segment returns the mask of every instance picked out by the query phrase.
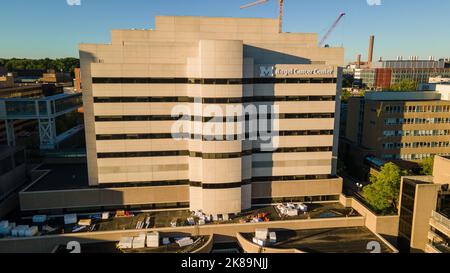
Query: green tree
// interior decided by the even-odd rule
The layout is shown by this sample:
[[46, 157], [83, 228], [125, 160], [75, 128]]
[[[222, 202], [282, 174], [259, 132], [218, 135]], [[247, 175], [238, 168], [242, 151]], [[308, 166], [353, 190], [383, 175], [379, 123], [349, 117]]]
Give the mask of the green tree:
[[390, 89], [390, 91], [416, 91], [417, 89], [417, 82], [413, 80], [403, 79], [400, 83], [392, 85]]
[[407, 172], [401, 170], [398, 166], [393, 163], [386, 163], [381, 169], [379, 173], [370, 177], [371, 184], [363, 188], [363, 196], [366, 200], [377, 212], [385, 214], [393, 211], [397, 210], [398, 205], [401, 176], [407, 175]]
[[345, 88], [351, 88], [354, 81], [353, 77], [351, 77], [347, 75], [345, 76], [344, 77], [342, 83], [342, 87]]
[[343, 89], [342, 92], [341, 97], [341, 101], [344, 102], [348, 102], [348, 101], [351, 96], [351, 92], [347, 89]]
[[420, 174], [425, 175], [432, 175], [433, 173], [434, 157], [430, 157], [423, 160], [419, 164], [421, 169]]
[[43, 59], [23, 59], [13, 58], [11, 59], [0, 59], [0, 66], [3, 64], [8, 70], [12, 72], [20, 70], [46, 70], [53, 69], [59, 72], [68, 72], [73, 74], [75, 68], [80, 66], [79, 59], [75, 58], [69, 58], [51, 59], [47, 58]]

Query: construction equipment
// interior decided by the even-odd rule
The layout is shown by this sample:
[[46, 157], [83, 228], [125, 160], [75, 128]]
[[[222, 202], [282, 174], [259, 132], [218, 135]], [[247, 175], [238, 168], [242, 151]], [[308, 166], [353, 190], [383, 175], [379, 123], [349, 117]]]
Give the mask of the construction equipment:
[[[279, 0], [279, 18], [278, 16], [279, 24], [279, 33], [282, 33], [283, 20], [284, 10], [284, 0]], [[266, 3], [270, 0], [260, 0], [241, 6], [240, 9], [244, 9], [250, 7], [260, 4]]]
[[[319, 44], [320, 48], [330, 36], [340, 21], [340, 20], [347, 14], [342, 12], [338, 17], [331, 27], [322, 39]], [[278, 18], [279, 24], [279, 33], [282, 33], [283, 27], [284, 6], [284, 0], [279, 0], [279, 14]], [[241, 6], [240, 9], [243, 9], [251, 7], [257, 5], [265, 3], [266, 3], [270, 0], [257, 0], [257, 1]]]
[[342, 12], [335, 21], [331, 27], [327, 32], [320, 42], [319, 43], [319, 47], [322, 47], [327, 39], [328, 39], [337, 26], [340, 21], [340, 20], [347, 14]]

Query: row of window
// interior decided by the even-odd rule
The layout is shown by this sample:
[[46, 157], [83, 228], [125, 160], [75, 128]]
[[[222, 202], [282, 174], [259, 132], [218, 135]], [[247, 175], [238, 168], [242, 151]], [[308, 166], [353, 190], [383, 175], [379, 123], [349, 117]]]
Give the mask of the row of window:
[[99, 173], [104, 174], [130, 173], [134, 173], [151, 172], [155, 173], [158, 172], [183, 171], [189, 170], [189, 164], [163, 164], [161, 165], [142, 165], [132, 166], [128, 165], [112, 166], [102, 166], [98, 167]]
[[450, 112], [450, 105], [434, 105], [414, 106], [404, 106], [399, 105], [395, 106], [386, 106], [385, 108], [385, 112], [388, 113], [428, 113], [433, 112], [437, 113], [444, 112]]
[[266, 153], [294, 153], [313, 152], [331, 152], [333, 151], [333, 147], [292, 147], [288, 148], [279, 148], [274, 151], [266, 151], [259, 149], [253, 149], [252, 152], [253, 154]]
[[207, 183], [197, 182], [191, 181], [190, 184], [191, 187], [200, 187], [203, 189], [226, 189], [239, 188], [242, 186], [251, 184], [252, 180], [250, 179], [248, 180], [243, 180], [242, 182], [228, 183]]
[[125, 152], [98, 153], [97, 156], [99, 158], [119, 158], [142, 157], [148, 157], [171, 156], [180, 156], [201, 157], [205, 159], [237, 158], [244, 156], [248, 156], [253, 154], [276, 153], [291, 153], [314, 152], [331, 152], [334, 147], [293, 147], [291, 148], [280, 148], [274, 151], [266, 151], [259, 149], [255, 149], [238, 153], [218, 154], [204, 154], [200, 152], [178, 151], [163, 151]]
[[385, 125], [394, 125], [413, 124], [435, 124], [450, 123], [450, 118], [387, 118], [389, 119], [385, 119]]
[[189, 156], [192, 157], [196, 157], [204, 159], [225, 159], [240, 158], [246, 156], [250, 156], [252, 155], [252, 151], [250, 150], [248, 151], [232, 153], [211, 153], [193, 152], [189, 152]]
[[390, 130], [386, 131], [383, 131], [383, 135], [387, 137], [396, 136], [445, 136], [450, 135], [450, 130]]
[[[431, 157], [436, 154], [404, 154], [400, 156], [401, 159], [406, 160], [420, 160], [425, 159]], [[448, 153], [441, 153], [436, 155], [445, 156], [449, 156], [450, 154]]]
[[310, 83], [314, 84], [333, 83], [337, 83], [337, 78], [246, 78], [224, 79], [215, 78], [215, 79], [208, 78], [204, 79], [196, 78], [160, 78], [138, 77], [131, 78], [131, 77], [124, 78], [116, 77], [94, 77], [91, 81], [95, 84], [191, 84], [214, 85], [231, 85], [254, 84], [306, 84]]
[[[435, 154], [404, 154], [403, 156], [402, 154], [400, 158], [404, 160], [420, 160], [428, 158], [434, 155]], [[444, 154], [439, 154], [437, 155], [444, 156], [449, 156], [450, 154], [448, 153], [442, 153]]]
[[[157, 134], [107, 134], [97, 135], [96, 138], [98, 140], [127, 140], [150, 139], [191, 139], [200, 140], [202, 139], [206, 141], [211, 140], [240, 140], [244, 139], [244, 134], [240, 135], [206, 135], [183, 133], [178, 133], [174, 134], [168, 133], [159, 133]], [[290, 131], [268, 132], [267, 134], [271, 136], [304, 136], [327, 135], [333, 135], [334, 130], [303, 130], [301, 131]], [[254, 135], [249, 133], [245, 133], [245, 139], [250, 139], [250, 137], [257, 137], [262, 135], [258, 132], [255, 132]]]
[[183, 156], [196, 157], [200, 157], [204, 159], [224, 159], [239, 158], [244, 156], [248, 156], [252, 155], [252, 151], [247, 151], [235, 153], [203, 153], [199, 152], [179, 151], [153, 151], [131, 152], [125, 152], [103, 153], [98, 153], [97, 156], [99, 158], [122, 158], [145, 157], [154, 157]]
[[[96, 122], [112, 122], [135, 121], [165, 121], [188, 120], [193, 121], [208, 122], [212, 120], [226, 122], [239, 122], [244, 120], [243, 116], [225, 117], [215, 117], [185, 116], [158, 115], [139, 115], [137, 116], [96, 116], [95, 119]], [[279, 114], [277, 115], [279, 119], [317, 119], [334, 118], [334, 113], [302, 113], [300, 114]], [[269, 114], [264, 118], [270, 119], [273, 117]], [[249, 115], [245, 115], [245, 119], [249, 121]]]
[[380, 157], [382, 157], [382, 159], [389, 160], [391, 159], [396, 160], [400, 160], [398, 159], [410, 161], [411, 160], [422, 160], [431, 157], [435, 155], [444, 156], [450, 156], [450, 153], [446, 153], [434, 154], [425, 153], [423, 154], [400, 154], [402, 155], [396, 154], [384, 154]]
[[325, 196], [312, 196], [292, 197], [270, 198], [262, 198], [254, 199], [252, 200], [252, 204], [258, 204], [262, 205], [280, 203], [297, 202], [301, 203], [310, 202], [316, 202], [335, 201], [339, 201], [339, 195], [329, 195]]
[[189, 185], [189, 180], [166, 180], [164, 181], [144, 181], [134, 182], [112, 183], [102, 183], [97, 186], [97, 187], [102, 188], [119, 188], [124, 187], [122, 188], [129, 187], [151, 187], [168, 186], [172, 186]]
[[434, 141], [435, 142], [412, 142], [392, 143], [383, 143], [383, 149], [394, 149], [413, 148], [445, 148], [450, 147], [450, 142], [446, 141], [442, 142], [438, 142]]
[[336, 96], [263, 96], [247, 97], [225, 98], [196, 98], [184, 96], [179, 97], [94, 97], [94, 103], [170, 103], [168, 102], [176, 103], [192, 103], [215, 104], [239, 104], [243, 103], [266, 102], [276, 102], [299, 101], [334, 101]]
[[235, 188], [250, 184], [253, 182], [287, 181], [304, 180], [330, 179], [336, 177], [328, 175], [304, 175], [300, 176], [282, 176], [264, 177], [260, 177], [244, 180], [241, 182], [212, 184], [204, 183], [196, 181], [182, 180], [155, 181], [130, 182], [116, 183], [102, 183], [96, 187], [103, 188], [110, 188], [143, 187], [149, 187], [172, 186], [179, 186], [188, 185], [192, 187], [201, 187], [204, 189], [218, 189]]
[[252, 168], [285, 168], [294, 167], [299, 168], [297, 167], [318, 166], [329, 166], [331, 161], [331, 159], [321, 159], [317, 160], [290, 160], [272, 161], [274, 160], [266, 161], [256, 161], [252, 162]]
[[321, 174], [323, 175], [301, 175], [281, 176], [276, 176], [258, 177], [254, 177], [252, 178], [252, 182], [259, 182], [278, 181], [285, 181], [306, 180], [316, 180], [333, 179], [338, 177], [331, 175], [325, 175]]

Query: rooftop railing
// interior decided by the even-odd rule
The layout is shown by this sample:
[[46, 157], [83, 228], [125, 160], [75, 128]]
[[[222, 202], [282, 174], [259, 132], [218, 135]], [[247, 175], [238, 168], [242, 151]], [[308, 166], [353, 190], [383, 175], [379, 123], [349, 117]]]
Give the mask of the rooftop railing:
[[432, 214], [432, 219], [434, 219], [434, 220], [448, 229], [450, 229], [450, 220], [441, 214], [435, 211], [433, 211]]

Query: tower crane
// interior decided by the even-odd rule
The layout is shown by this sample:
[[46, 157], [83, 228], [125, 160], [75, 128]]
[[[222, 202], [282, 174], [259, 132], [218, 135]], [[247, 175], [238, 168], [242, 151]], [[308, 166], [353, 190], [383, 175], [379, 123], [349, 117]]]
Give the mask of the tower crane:
[[[284, 5], [284, 0], [279, 0], [279, 14], [278, 18], [279, 24], [279, 33], [283, 32], [282, 31], [283, 25]], [[270, 0], [257, 0], [257, 1], [241, 6], [240, 9], [244, 9], [247, 8], [260, 4], [266, 3]]]
[[[340, 20], [347, 14], [342, 12], [335, 21], [331, 27], [319, 43], [319, 47], [321, 47], [330, 36], [339, 23], [341, 21]], [[279, 14], [278, 18], [279, 24], [279, 33], [282, 33], [283, 26], [284, 6], [284, 0], [278, 0], [279, 2]], [[257, 5], [265, 3], [266, 3], [270, 0], [259, 0], [243, 5], [239, 9], [244, 9]]]
[[342, 12], [335, 21], [331, 27], [327, 32], [324, 37], [323, 37], [319, 43], [319, 47], [322, 47], [327, 39], [328, 39], [339, 23], [340, 21], [340, 20], [347, 14]]

